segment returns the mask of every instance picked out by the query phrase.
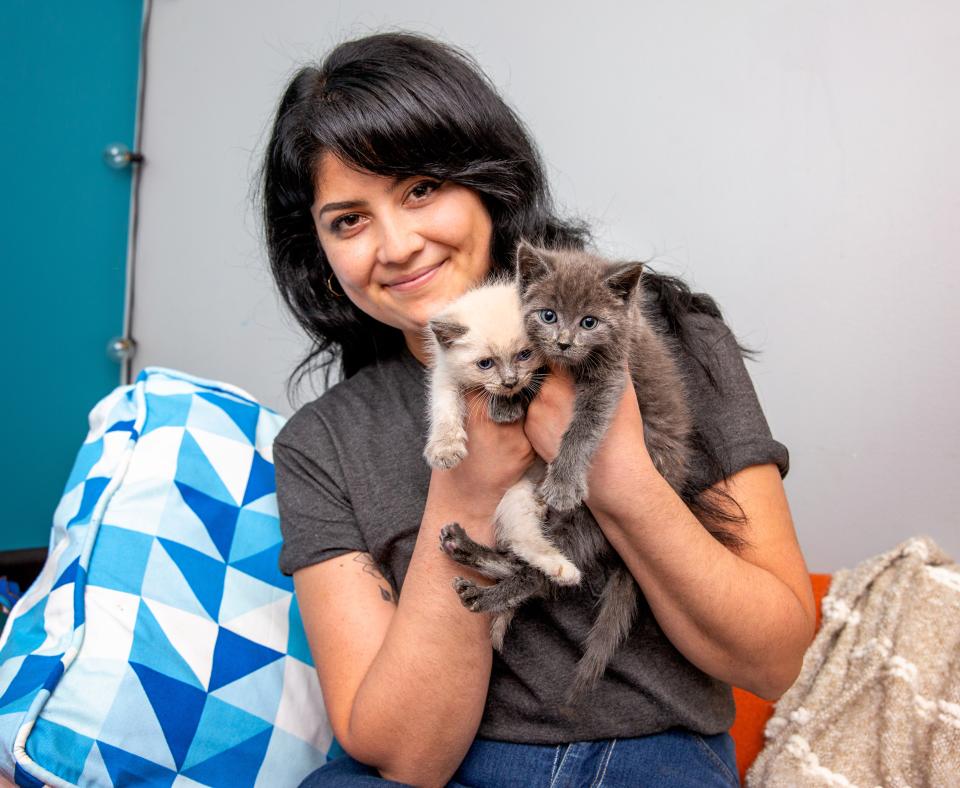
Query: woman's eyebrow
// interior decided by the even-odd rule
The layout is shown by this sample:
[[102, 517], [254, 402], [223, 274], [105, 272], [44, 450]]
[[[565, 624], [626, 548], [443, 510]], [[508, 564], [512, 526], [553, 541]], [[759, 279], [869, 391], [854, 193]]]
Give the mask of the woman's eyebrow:
[[[327, 203], [318, 211], [317, 216], [320, 217], [326, 212], [333, 210], [364, 208], [368, 206], [367, 201], [361, 200], [353, 200], [349, 201], [344, 201]], [[408, 176], [394, 176], [385, 190], [388, 194], [396, 190], [397, 187], [406, 180], [408, 180]]]
[[355, 201], [332, 202], [325, 205], [318, 211], [318, 217], [331, 210], [337, 210], [358, 208], [362, 208], [368, 206], [366, 201], [353, 200]]

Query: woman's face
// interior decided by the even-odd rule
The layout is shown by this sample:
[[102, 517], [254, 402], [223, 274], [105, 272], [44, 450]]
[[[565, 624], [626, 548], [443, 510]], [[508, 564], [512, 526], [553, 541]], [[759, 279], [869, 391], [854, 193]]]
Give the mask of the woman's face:
[[492, 221], [478, 194], [467, 187], [422, 176], [398, 180], [350, 168], [331, 154], [324, 154], [317, 169], [312, 213], [320, 242], [334, 272], [339, 286], [352, 302], [371, 317], [403, 331], [410, 350], [423, 359], [421, 331], [428, 319], [451, 301], [482, 280], [491, 268]]

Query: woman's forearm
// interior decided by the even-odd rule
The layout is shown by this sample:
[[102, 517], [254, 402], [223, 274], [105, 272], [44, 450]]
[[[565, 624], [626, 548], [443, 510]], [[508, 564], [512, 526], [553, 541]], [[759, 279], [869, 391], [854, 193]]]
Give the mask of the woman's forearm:
[[452, 776], [472, 742], [480, 722], [488, 690], [492, 658], [488, 615], [470, 612], [463, 607], [451, 584], [455, 575], [478, 577], [453, 562], [439, 548], [439, 528], [453, 520], [459, 521], [477, 541], [492, 543], [490, 516], [470, 511], [448, 485], [432, 483], [420, 530], [396, 609], [383, 643], [358, 690], [350, 718], [349, 737], [355, 757], [378, 768], [384, 777], [416, 785], [442, 785]]
[[616, 488], [619, 494], [589, 503], [598, 523], [641, 587], [661, 628], [679, 650], [705, 673], [769, 699], [779, 697], [796, 678], [812, 634], [813, 622], [797, 595], [774, 574], [734, 554], [711, 536], [650, 462], [621, 466], [607, 488]]

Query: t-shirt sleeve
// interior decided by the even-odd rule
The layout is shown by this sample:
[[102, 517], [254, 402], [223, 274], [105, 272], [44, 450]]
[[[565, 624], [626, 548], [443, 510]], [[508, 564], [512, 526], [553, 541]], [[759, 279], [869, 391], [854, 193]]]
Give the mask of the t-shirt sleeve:
[[[773, 437], [735, 337], [724, 322], [704, 315], [697, 315], [688, 323], [688, 338], [702, 365], [694, 359], [688, 359], [686, 370], [696, 428], [704, 440], [714, 446], [721, 464], [720, 468], [703, 465], [695, 470], [698, 487], [706, 487], [751, 465], [776, 463], [783, 478], [789, 471], [789, 453], [786, 446]], [[715, 384], [711, 382], [704, 366], [711, 372]]]
[[277, 498], [283, 541], [279, 557], [279, 568], [284, 575], [292, 575], [296, 570], [353, 551], [368, 552], [346, 491], [347, 486], [329, 434], [316, 416], [295, 416], [281, 432], [274, 444]]

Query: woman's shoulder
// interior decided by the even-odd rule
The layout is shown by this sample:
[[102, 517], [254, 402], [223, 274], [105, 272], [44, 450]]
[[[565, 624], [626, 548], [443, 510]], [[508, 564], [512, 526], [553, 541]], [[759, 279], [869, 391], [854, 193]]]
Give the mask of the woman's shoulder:
[[424, 386], [422, 368], [418, 371], [419, 363], [411, 356], [398, 355], [389, 359], [370, 364], [349, 377], [334, 384], [315, 399], [304, 404], [291, 416], [277, 435], [276, 443], [301, 450], [321, 444], [328, 445], [332, 442], [349, 443], [352, 433], [376, 429], [379, 422], [390, 418], [389, 414], [406, 403], [422, 399]]

